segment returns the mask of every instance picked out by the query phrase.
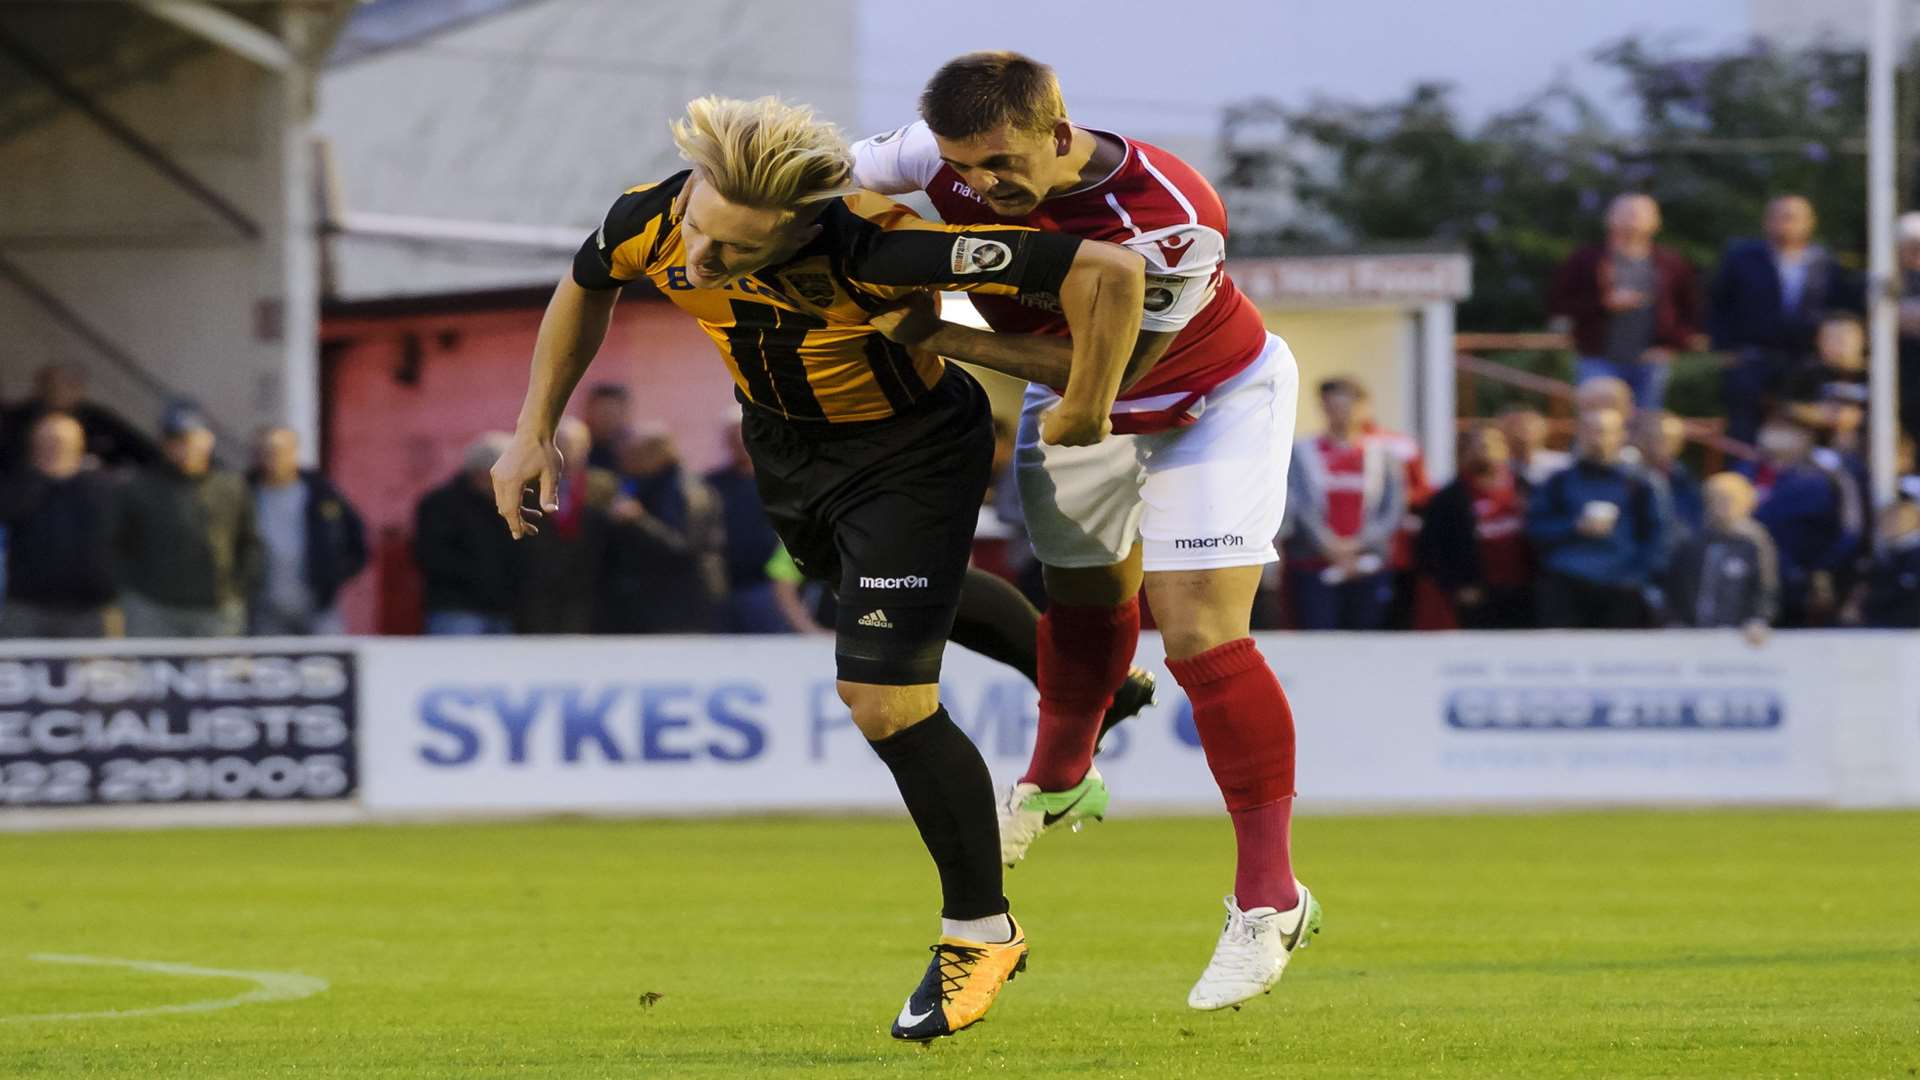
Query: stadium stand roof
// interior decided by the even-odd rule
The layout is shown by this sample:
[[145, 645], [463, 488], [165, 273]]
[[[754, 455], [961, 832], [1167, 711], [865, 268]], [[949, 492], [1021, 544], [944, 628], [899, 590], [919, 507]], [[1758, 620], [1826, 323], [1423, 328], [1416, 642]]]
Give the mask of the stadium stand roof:
[[316, 303], [311, 171], [303, 166], [315, 72], [354, 5], [352, 0], [307, 0], [271, 4], [201, 0], [130, 0], [86, 3], [37, 1], [0, 4], [0, 236], [0, 325], [6, 328], [6, 359], [0, 363], [0, 399], [23, 395], [33, 370], [51, 362], [72, 366], [91, 378], [91, 397], [142, 424], [176, 396], [197, 397], [232, 451], [244, 452], [244, 433], [261, 422], [287, 423], [312, 434]]
[[619, 192], [682, 167], [665, 128], [687, 99], [706, 93], [751, 96], [775, 92], [813, 104], [834, 120], [853, 122], [856, 0], [769, 5], [741, 0], [677, 6], [666, 20], [656, 5], [607, 0], [379, 0], [355, 10], [321, 79], [316, 129], [329, 143], [335, 232], [330, 241], [330, 297], [342, 302], [550, 285], [566, 267], [570, 252]]

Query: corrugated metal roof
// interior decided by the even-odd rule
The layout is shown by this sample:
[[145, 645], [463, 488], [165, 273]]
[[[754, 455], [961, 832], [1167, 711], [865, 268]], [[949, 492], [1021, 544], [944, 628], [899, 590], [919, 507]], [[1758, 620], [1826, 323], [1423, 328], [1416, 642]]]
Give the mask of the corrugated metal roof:
[[336, 41], [327, 61], [330, 66], [343, 65], [389, 49], [409, 46], [477, 19], [490, 17], [510, 8], [546, 0], [368, 0], [357, 8]]
[[[551, 0], [509, 5], [488, 17], [443, 24], [429, 34], [330, 68], [322, 77], [317, 127], [331, 145], [344, 207], [364, 212], [511, 224], [578, 226], [584, 238], [619, 191], [681, 168], [665, 127], [688, 99], [709, 92], [743, 97], [771, 93], [809, 102], [843, 124], [857, 121], [854, 79], [856, 0], [821, 0], [805, 4], [743, 0], [669, 5], [619, 0]], [[345, 300], [429, 294], [551, 283], [564, 270], [565, 258], [469, 245], [343, 237], [332, 240], [337, 297]], [[462, 5], [432, 0], [443, 12]]]

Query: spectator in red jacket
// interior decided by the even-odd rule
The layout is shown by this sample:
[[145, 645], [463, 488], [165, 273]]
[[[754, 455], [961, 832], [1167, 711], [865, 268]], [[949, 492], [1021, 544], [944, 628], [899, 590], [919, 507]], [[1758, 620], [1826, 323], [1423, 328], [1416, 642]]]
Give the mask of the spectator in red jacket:
[[1526, 535], [1526, 497], [1509, 462], [1507, 441], [1499, 426], [1482, 421], [1461, 434], [1458, 477], [1431, 498], [1418, 541], [1419, 564], [1448, 595], [1459, 626], [1468, 629], [1507, 629], [1529, 627], [1534, 622], [1531, 583], [1535, 567]]
[[1657, 409], [1663, 402], [1669, 364], [1675, 351], [1686, 349], [1701, 324], [1701, 304], [1695, 270], [1680, 252], [1653, 243], [1661, 223], [1658, 203], [1645, 194], [1622, 194], [1609, 207], [1605, 242], [1575, 251], [1561, 267], [1551, 287], [1550, 310], [1570, 321], [1577, 358], [1576, 384], [1596, 375], [1614, 375], [1627, 381], [1638, 406]]

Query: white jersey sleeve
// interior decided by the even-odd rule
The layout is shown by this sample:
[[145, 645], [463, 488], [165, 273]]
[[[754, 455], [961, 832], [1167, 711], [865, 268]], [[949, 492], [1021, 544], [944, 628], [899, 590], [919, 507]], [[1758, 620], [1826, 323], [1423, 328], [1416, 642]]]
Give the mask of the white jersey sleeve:
[[854, 181], [861, 188], [878, 193], [891, 195], [923, 190], [938, 172], [942, 163], [934, 137], [924, 121], [917, 121], [902, 128], [861, 140], [853, 145]]
[[1201, 224], [1182, 224], [1137, 235], [1121, 242], [1146, 260], [1146, 287], [1141, 330], [1153, 332], [1178, 332], [1211, 301], [1220, 282], [1225, 255], [1225, 238], [1219, 231]]

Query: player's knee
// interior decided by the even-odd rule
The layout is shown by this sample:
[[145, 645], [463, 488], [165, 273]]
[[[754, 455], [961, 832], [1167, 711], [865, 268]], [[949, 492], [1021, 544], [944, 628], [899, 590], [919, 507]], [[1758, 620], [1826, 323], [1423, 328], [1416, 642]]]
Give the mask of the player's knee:
[[1249, 615], [1217, 603], [1190, 602], [1177, 604], [1165, 603], [1155, 606], [1154, 615], [1169, 659], [1180, 660], [1189, 659], [1250, 635]]
[[1245, 626], [1192, 623], [1174, 629], [1161, 622], [1159, 627], [1168, 659], [1178, 660], [1189, 659], [1221, 646], [1248, 636], [1249, 632]]
[[870, 742], [895, 735], [934, 714], [939, 708], [938, 685], [934, 684], [902, 686], [849, 682], [844, 680], [836, 683], [840, 698], [850, 711], [856, 726]]
[[1197, 571], [1174, 571], [1152, 574], [1147, 582], [1147, 592], [1169, 659], [1188, 659], [1251, 635], [1251, 610], [1258, 586], [1261, 568], [1254, 566]]
[[1049, 600], [1053, 603], [1074, 606], [1117, 606], [1136, 596], [1140, 586], [1140, 576], [1136, 566], [1124, 561], [1115, 565], [1094, 567], [1044, 567], [1044, 578]]

